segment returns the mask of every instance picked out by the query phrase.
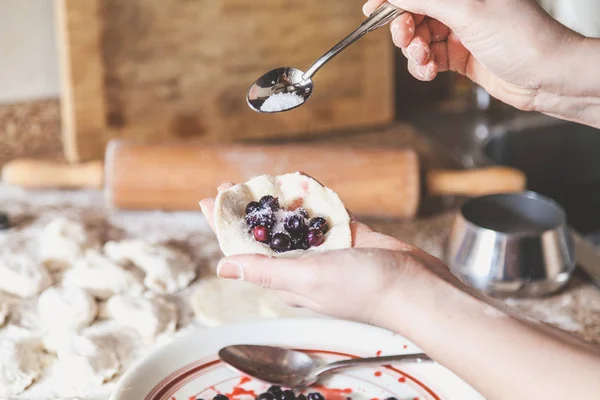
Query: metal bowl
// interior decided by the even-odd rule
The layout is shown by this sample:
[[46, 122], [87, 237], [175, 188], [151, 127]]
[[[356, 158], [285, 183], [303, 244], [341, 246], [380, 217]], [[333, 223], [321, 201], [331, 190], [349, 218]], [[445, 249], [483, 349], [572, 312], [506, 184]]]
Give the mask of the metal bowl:
[[567, 283], [576, 263], [572, 240], [566, 220], [565, 212], [555, 201], [533, 192], [525, 192], [517, 194], [497, 194], [480, 197], [467, 201], [461, 208], [452, 228], [446, 249], [445, 260], [452, 272], [464, 282], [493, 296], [543, 296], [557, 291]]

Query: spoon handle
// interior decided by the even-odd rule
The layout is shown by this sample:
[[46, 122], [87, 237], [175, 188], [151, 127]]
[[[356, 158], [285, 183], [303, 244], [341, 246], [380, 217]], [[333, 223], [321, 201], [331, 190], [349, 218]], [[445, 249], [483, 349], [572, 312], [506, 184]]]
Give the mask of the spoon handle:
[[418, 363], [423, 362], [434, 362], [430, 357], [423, 353], [416, 353], [414, 354], [410, 354], [376, 357], [360, 358], [343, 360], [331, 363], [318, 368], [315, 372], [315, 376], [334, 370], [347, 367], [354, 367], [364, 365], [376, 364], [383, 365], [395, 362], [414, 362]]
[[331, 49], [315, 62], [306, 72], [303, 76], [305, 80], [309, 79], [324, 65], [343, 50], [355, 42], [367, 33], [385, 25], [398, 16], [406, 12], [387, 2], [385, 2], [377, 9], [354, 31]]

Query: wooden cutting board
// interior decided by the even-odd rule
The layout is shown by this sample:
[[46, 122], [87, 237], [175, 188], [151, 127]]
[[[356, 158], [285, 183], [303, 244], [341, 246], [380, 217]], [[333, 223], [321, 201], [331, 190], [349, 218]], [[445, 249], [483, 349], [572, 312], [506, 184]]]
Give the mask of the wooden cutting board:
[[387, 27], [368, 34], [321, 70], [315, 77], [315, 93], [308, 103], [296, 110], [276, 115], [264, 115], [250, 111], [244, 98], [250, 84], [263, 73], [275, 67], [292, 66], [305, 70], [327, 50], [360, 24], [364, 17], [361, 11], [363, 0], [210, 0], [56, 0], [62, 67], [62, 108], [65, 155], [70, 162], [102, 158], [107, 141], [113, 138], [129, 138], [152, 143], [183, 139], [204, 142], [228, 142], [246, 139], [296, 135], [383, 124], [393, 119], [393, 49]]

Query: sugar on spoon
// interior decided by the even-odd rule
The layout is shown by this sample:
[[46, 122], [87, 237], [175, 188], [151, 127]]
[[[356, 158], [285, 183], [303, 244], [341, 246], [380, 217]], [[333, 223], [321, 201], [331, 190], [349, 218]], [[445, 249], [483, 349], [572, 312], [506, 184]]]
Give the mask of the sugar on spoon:
[[405, 12], [386, 1], [377, 9], [354, 31], [332, 48], [320, 58], [305, 72], [295, 68], [283, 67], [275, 69], [261, 76], [250, 88], [247, 93], [247, 102], [252, 110], [263, 113], [274, 113], [294, 109], [305, 103], [311, 96], [313, 92], [313, 83], [312, 78], [318, 70], [334, 57], [367, 33], [383, 26]]
[[235, 369], [254, 378], [273, 385], [277, 385], [291, 389], [310, 386], [318, 381], [320, 375], [337, 369], [351, 367], [358, 367], [366, 365], [384, 365], [394, 362], [412, 363], [433, 362], [432, 358], [422, 353], [350, 359], [325, 364], [320, 360], [311, 357], [306, 353], [278, 347], [257, 345], [233, 345], [222, 348], [218, 354], [221, 360]]

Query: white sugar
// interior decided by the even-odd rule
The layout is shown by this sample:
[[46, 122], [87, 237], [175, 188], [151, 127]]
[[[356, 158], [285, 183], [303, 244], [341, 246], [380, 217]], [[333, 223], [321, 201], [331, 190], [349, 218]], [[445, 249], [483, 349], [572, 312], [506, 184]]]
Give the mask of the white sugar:
[[261, 111], [266, 112], [275, 112], [288, 110], [301, 104], [304, 102], [304, 98], [294, 93], [279, 93], [270, 96], [261, 106]]

